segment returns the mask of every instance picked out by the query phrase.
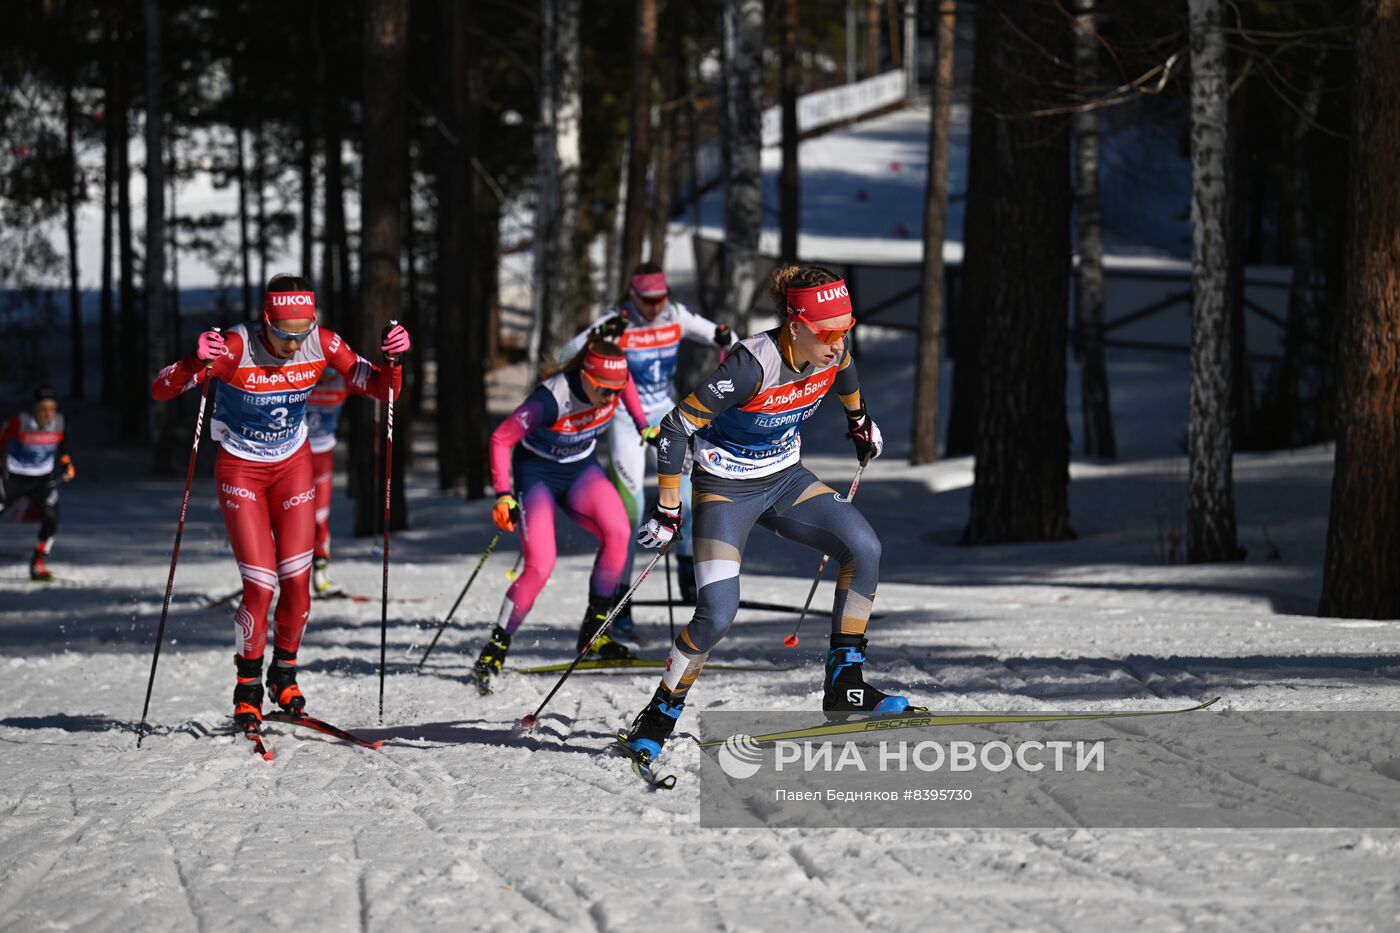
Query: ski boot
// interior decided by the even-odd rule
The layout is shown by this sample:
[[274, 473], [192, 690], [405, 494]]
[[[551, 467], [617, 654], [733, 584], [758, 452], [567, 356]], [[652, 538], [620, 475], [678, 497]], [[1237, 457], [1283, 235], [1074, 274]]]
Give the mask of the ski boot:
[[823, 710], [830, 718], [843, 718], [859, 713], [892, 714], [915, 710], [905, 697], [888, 695], [866, 684], [862, 672], [867, 642], [863, 635], [832, 635], [825, 667]]
[[[606, 618], [612, 607], [612, 601], [590, 595], [589, 605], [585, 613], [579, 632], [577, 650], [581, 653], [585, 651], [598, 628]], [[592, 642], [592, 652], [597, 659], [614, 661], [637, 660], [636, 656], [627, 646], [613, 638], [607, 631]]]
[[52, 572], [47, 568], [45, 560], [46, 553], [36, 548], [32, 556], [29, 568], [30, 579], [33, 581], [48, 582], [54, 579]]
[[235, 655], [235, 664], [237, 672], [237, 683], [233, 694], [234, 710], [233, 718], [236, 727], [241, 731], [257, 731], [262, 719], [261, 705], [264, 697], [264, 689], [260, 682], [263, 662], [262, 658], [243, 658]]
[[623, 751], [632, 761], [634, 768], [639, 776], [659, 786], [668, 788], [674, 785], [675, 777], [661, 778], [653, 774], [653, 766], [684, 708], [684, 700], [676, 696], [663, 685], [658, 686], [653, 697], [646, 707], [635, 717], [630, 729], [617, 733], [617, 740]]
[[693, 556], [685, 555], [677, 555], [677, 572], [681, 602], [690, 605], [695, 605], [697, 601], [697, 589], [695, 571], [695, 562]]
[[274, 660], [267, 673], [266, 683], [270, 697], [284, 711], [293, 715], [305, 715], [306, 700], [296, 682], [296, 654], [274, 646]]
[[329, 559], [324, 557], [316, 557], [313, 563], [312, 592], [316, 598], [325, 598], [337, 595], [342, 592], [342, 588], [331, 580], [328, 575]]
[[504, 661], [513, 637], [497, 624], [474, 666], [474, 674], [479, 692], [483, 695], [493, 692], [490, 683], [491, 678], [501, 673]]

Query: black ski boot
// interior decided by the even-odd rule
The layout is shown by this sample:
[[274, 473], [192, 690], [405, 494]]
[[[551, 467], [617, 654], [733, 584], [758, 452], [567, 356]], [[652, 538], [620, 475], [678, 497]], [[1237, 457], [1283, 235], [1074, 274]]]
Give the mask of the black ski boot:
[[285, 711], [294, 715], [305, 715], [306, 700], [296, 682], [296, 654], [274, 646], [274, 661], [268, 670], [266, 682], [270, 697]]
[[693, 556], [685, 555], [677, 555], [677, 575], [681, 602], [690, 605], [696, 605], [698, 588], [697, 588], [695, 572], [695, 562]]
[[479, 692], [484, 695], [492, 692], [490, 684], [491, 678], [501, 673], [505, 659], [513, 637], [497, 624], [474, 666], [474, 674]]
[[[584, 652], [593, 636], [612, 609], [613, 603], [611, 599], [601, 599], [590, 594], [589, 604], [581, 624], [577, 645], [577, 651]], [[613, 638], [608, 632], [604, 632], [592, 643], [592, 652], [598, 660], [636, 660], [636, 656], [627, 646]]]
[[[619, 637], [633, 641], [637, 641], [635, 622], [632, 616], [632, 607], [629, 601], [620, 611], [608, 630]], [[617, 605], [625, 594], [628, 586], [625, 580], [622, 586], [615, 595], [613, 605]]]
[[263, 658], [247, 659], [235, 655], [235, 664], [237, 672], [237, 681], [233, 696], [234, 708], [233, 718], [236, 727], [244, 731], [257, 729], [262, 719], [261, 705], [265, 694], [261, 681]]
[[831, 717], [837, 718], [857, 713], [897, 714], [911, 708], [906, 697], [888, 695], [866, 684], [862, 672], [867, 642], [863, 635], [832, 635], [825, 667], [823, 710]]
[[648, 705], [637, 715], [628, 731], [619, 734], [618, 738], [630, 751], [643, 770], [647, 770], [659, 755], [662, 747], [674, 730], [676, 723], [684, 708], [684, 700], [676, 698], [664, 685], [660, 685]]

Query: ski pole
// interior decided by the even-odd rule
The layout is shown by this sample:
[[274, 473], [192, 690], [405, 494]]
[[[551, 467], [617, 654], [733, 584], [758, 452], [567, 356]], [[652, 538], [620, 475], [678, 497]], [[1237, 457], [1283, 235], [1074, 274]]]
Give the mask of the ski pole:
[[671, 642], [674, 643], [675, 637], [674, 614], [674, 608], [672, 590], [671, 570], [669, 556], [669, 547], [665, 555], [665, 572], [667, 588], [667, 603]]
[[507, 571], [506, 575], [507, 581], [514, 581], [518, 576], [520, 567], [523, 560], [523, 549], [517, 556], [516, 560], [511, 570]]
[[605, 618], [594, 633], [589, 642], [576, 656], [547, 695], [534, 712], [523, 717], [519, 724], [526, 730], [532, 730], [537, 724], [538, 717], [569, 676], [587, 655], [598, 638], [604, 633], [621, 611], [630, 601], [634, 593], [664, 555], [668, 553], [672, 544], [680, 538], [678, 534], [652, 557], [639, 576]]
[[501, 538], [502, 532], [497, 531], [477, 563], [472, 573], [445, 617], [440, 624], [438, 629], [417, 666], [420, 671], [437, 643], [441, 635], [490, 555]]
[[[391, 511], [391, 478], [394, 393], [391, 374], [385, 411], [384, 472], [383, 541], [382, 597], [381, 604], [381, 650], [379, 670], [379, 698], [378, 711], [379, 723], [383, 721], [386, 657], [387, 653], [387, 613], [389, 582], [390, 531]], [[390, 366], [399, 366], [398, 358], [390, 360]], [[396, 319], [389, 322], [390, 329], [397, 325]]]
[[[829, 559], [829, 555], [824, 553], [803, 608], [793, 632], [783, 640], [784, 645], [789, 648], [795, 648], [800, 644], [799, 630], [810, 608], [814, 595], [823, 575]], [[852, 482], [846, 498], [848, 502], [852, 500], [858, 488], [862, 474], [869, 460], [862, 460], [859, 465]]]
[[173, 546], [171, 562], [144, 704], [138, 729], [137, 747], [140, 748], [144, 736], [153, 686], [173, 592], [173, 587], [184, 526], [186, 520], [198, 450], [212, 375], [212, 360], [206, 366], [206, 379], [202, 388], [198, 413], [188, 465], [181, 507]]

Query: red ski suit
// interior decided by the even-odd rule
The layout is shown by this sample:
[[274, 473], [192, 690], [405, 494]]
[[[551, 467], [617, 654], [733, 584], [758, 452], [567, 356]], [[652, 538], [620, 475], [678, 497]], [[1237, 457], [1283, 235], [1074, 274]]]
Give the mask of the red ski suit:
[[215, 483], [226, 527], [243, 582], [243, 599], [236, 616], [237, 655], [246, 658], [262, 658], [267, 640], [268, 611], [280, 581], [280, 592], [275, 613], [274, 644], [294, 654], [299, 646], [309, 612], [316, 497], [306, 422], [306, 402], [327, 365], [344, 375], [348, 390], [386, 400], [391, 386], [397, 394], [402, 381], [398, 367], [377, 368], [359, 356], [335, 333], [321, 326], [288, 359], [275, 356], [262, 336], [262, 324], [238, 324], [225, 333], [225, 353], [210, 366], [193, 356], [163, 369], [151, 387], [154, 399], [169, 400], [212, 377], [220, 379], [211, 432], [221, 446], [215, 465]]

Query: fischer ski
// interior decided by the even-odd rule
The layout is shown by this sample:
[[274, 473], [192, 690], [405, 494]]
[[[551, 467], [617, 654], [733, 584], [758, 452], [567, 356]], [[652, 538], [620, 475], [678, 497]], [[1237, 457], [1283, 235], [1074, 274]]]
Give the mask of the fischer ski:
[[264, 714], [263, 721], [302, 726], [346, 743], [361, 747], [378, 750], [383, 744], [383, 740], [368, 740], [314, 717], [279, 710]]
[[[578, 663], [576, 671], [601, 671], [635, 669], [664, 669], [667, 663], [666, 659], [608, 659], [586, 660]], [[778, 672], [796, 669], [797, 665], [785, 666], [706, 664], [705, 671], [753, 672]], [[531, 674], [559, 673], [569, 667], [569, 663], [560, 663], [515, 669], [508, 669], [508, 673]]]
[[[1219, 701], [1219, 696], [1202, 703], [1179, 709], [1154, 711], [1118, 712], [1113, 711], [1057, 714], [933, 714], [925, 710], [912, 714], [868, 717], [847, 722], [837, 722], [806, 728], [748, 737], [755, 743], [797, 740], [816, 737], [854, 733], [877, 732], [899, 729], [979, 724], [1069, 721], [1155, 716], [1188, 713], [1208, 708]], [[723, 745], [727, 739], [697, 743], [702, 747], [713, 747]]]
[[653, 790], [670, 790], [676, 785], [676, 775], [659, 775], [653, 770], [650, 755], [645, 752], [638, 752], [627, 746], [627, 731], [618, 731], [613, 746], [629, 759], [633, 772]]

